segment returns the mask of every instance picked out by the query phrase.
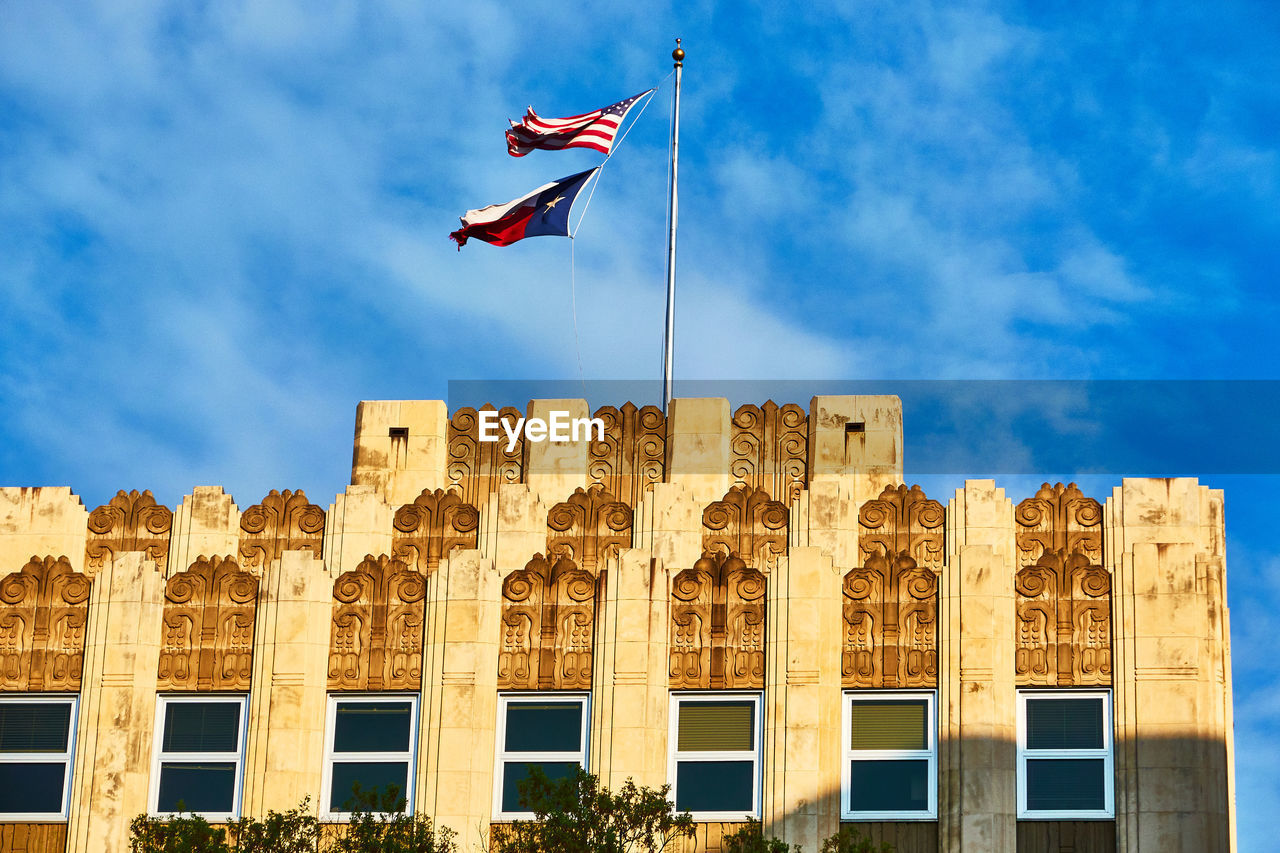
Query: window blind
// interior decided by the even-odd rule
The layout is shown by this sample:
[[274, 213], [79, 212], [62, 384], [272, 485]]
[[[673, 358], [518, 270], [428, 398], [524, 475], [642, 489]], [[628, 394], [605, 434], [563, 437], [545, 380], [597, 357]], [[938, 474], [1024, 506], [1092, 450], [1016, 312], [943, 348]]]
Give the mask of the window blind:
[[165, 721], [162, 748], [165, 752], [195, 753], [222, 752], [236, 752], [241, 708], [239, 702], [169, 702], [165, 707]]
[[71, 709], [68, 703], [24, 703], [0, 703], [0, 753], [65, 752], [67, 748]]
[[1103, 704], [1100, 698], [1053, 699], [1052, 698], [1026, 700], [1027, 734], [1027, 749], [1099, 749], [1104, 747], [1103, 724]]
[[926, 702], [905, 700], [859, 701], [851, 702], [851, 748], [855, 750], [921, 750], [927, 748]]
[[754, 749], [754, 705], [750, 702], [684, 702], [679, 705], [678, 732], [677, 742], [679, 751], [745, 751]]

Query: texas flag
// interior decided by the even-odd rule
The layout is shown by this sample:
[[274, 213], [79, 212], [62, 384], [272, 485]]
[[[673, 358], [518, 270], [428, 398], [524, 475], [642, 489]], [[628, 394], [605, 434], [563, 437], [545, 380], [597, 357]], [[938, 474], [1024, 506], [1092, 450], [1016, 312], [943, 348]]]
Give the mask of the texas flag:
[[543, 186], [520, 198], [505, 204], [499, 204], [468, 211], [461, 219], [463, 227], [448, 236], [458, 243], [459, 251], [470, 237], [502, 247], [528, 237], [549, 235], [556, 236], [570, 236], [568, 222], [571, 209], [577, 196], [599, 168], [594, 168]]

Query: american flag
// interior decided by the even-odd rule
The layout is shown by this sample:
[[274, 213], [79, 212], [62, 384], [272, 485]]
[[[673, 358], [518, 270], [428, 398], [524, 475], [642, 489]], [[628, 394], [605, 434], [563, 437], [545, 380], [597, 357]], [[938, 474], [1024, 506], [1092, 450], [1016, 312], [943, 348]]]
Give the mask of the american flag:
[[640, 99], [655, 90], [651, 89], [614, 104], [585, 114], [563, 118], [549, 119], [538, 117], [531, 105], [521, 123], [510, 121], [511, 129], [506, 132], [510, 156], [520, 157], [535, 149], [554, 150], [577, 147], [591, 148], [607, 155], [611, 152], [619, 128], [629, 111]]

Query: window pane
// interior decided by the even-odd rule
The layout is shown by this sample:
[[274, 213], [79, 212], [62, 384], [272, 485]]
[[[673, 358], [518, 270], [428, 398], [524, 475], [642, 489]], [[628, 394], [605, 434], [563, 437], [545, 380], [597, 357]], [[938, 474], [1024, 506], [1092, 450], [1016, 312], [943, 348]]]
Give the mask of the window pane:
[[512, 702], [507, 705], [506, 717], [505, 750], [512, 752], [578, 752], [581, 748], [582, 704], [577, 702]]
[[849, 805], [850, 811], [927, 811], [929, 806], [929, 785], [928, 760], [872, 760], [851, 762]]
[[[329, 808], [331, 812], [348, 812], [358, 805], [368, 811], [403, 810], [406, 800], [408, 777], [408, 762], [335, 762], [332, 767], [332, 778]], [[355, 785], [359, 785], [359, 795], [355, 789]]]
[[66, 752], [70, 725], [71, 705], [67, 703], [52, 703], [0, 703], [0, 752]]
[[1103, 727], [1103, 702], [1102, 698], [1047, 699], [1028, 699], [1026, 703], [1027, 727], [1027, 748], [1032, 749], [1099, 749], [1104, 746]]
[[753, 808], [753, 764], [749, 761], [716, 761], [710, 762], [684, 761], [678, 763], [676, 782], [677, 794], [676, 809], [682, 811], [719, 811], [749, 813]]
[[178, 812], [229, 813], [233, 811], [235, 772], [235, 763], [208, 762], [174, 763], [164, 762], [161, 766], [157, 809], [161, 812]]
[[337, 702], [334, 737], [334, 752], [406, 752], [410, 750], [411, 719], [411, 703], [404, 701], [386, 702]]
[[539, 766], [546, 776], [553, 781], [573, 776], [581, 765], [575, 762], [506, 762], [503, 767], [502, 810], [508, 812], [530, 811], [521, 801], [519, 793], [519, 782], [529, 777], [529, 767]]
[[52, 763], [0, 763], [0, 814], [35, 813], [61, 813], [65, 766], [62, 762]]
[[1105, 761], [1101, 759], [1036, 759], [1027, 761], [1026, 785], [1027, 793], [1027, 806], [1029, 810], [1105, 810]]
[[754, 702], [683, 702], [678, 707], [678, 751], [722, 751], [754, 749]]
[[165, 718], [162, 750], [166, 752], [236, 752], [240, 717], [240, 702], [168, 702], [165, 706]]
[[851, 703], [852, 707], [851, 748], [857, 750], [918, 750], [927, 748], [927, 701], [918, 700], [898, 700], [866, 701], [856, 700]]

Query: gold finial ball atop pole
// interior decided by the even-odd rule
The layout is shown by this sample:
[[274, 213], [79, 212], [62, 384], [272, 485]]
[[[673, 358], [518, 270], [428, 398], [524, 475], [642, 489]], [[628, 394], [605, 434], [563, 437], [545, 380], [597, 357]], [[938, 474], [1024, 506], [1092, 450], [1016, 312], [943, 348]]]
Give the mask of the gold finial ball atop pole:
[[672, 57], [677, 66], [681, 66], [686, 52], [680, 47], [681, 39], [677, 37], [677, 46], [672, 53]]

